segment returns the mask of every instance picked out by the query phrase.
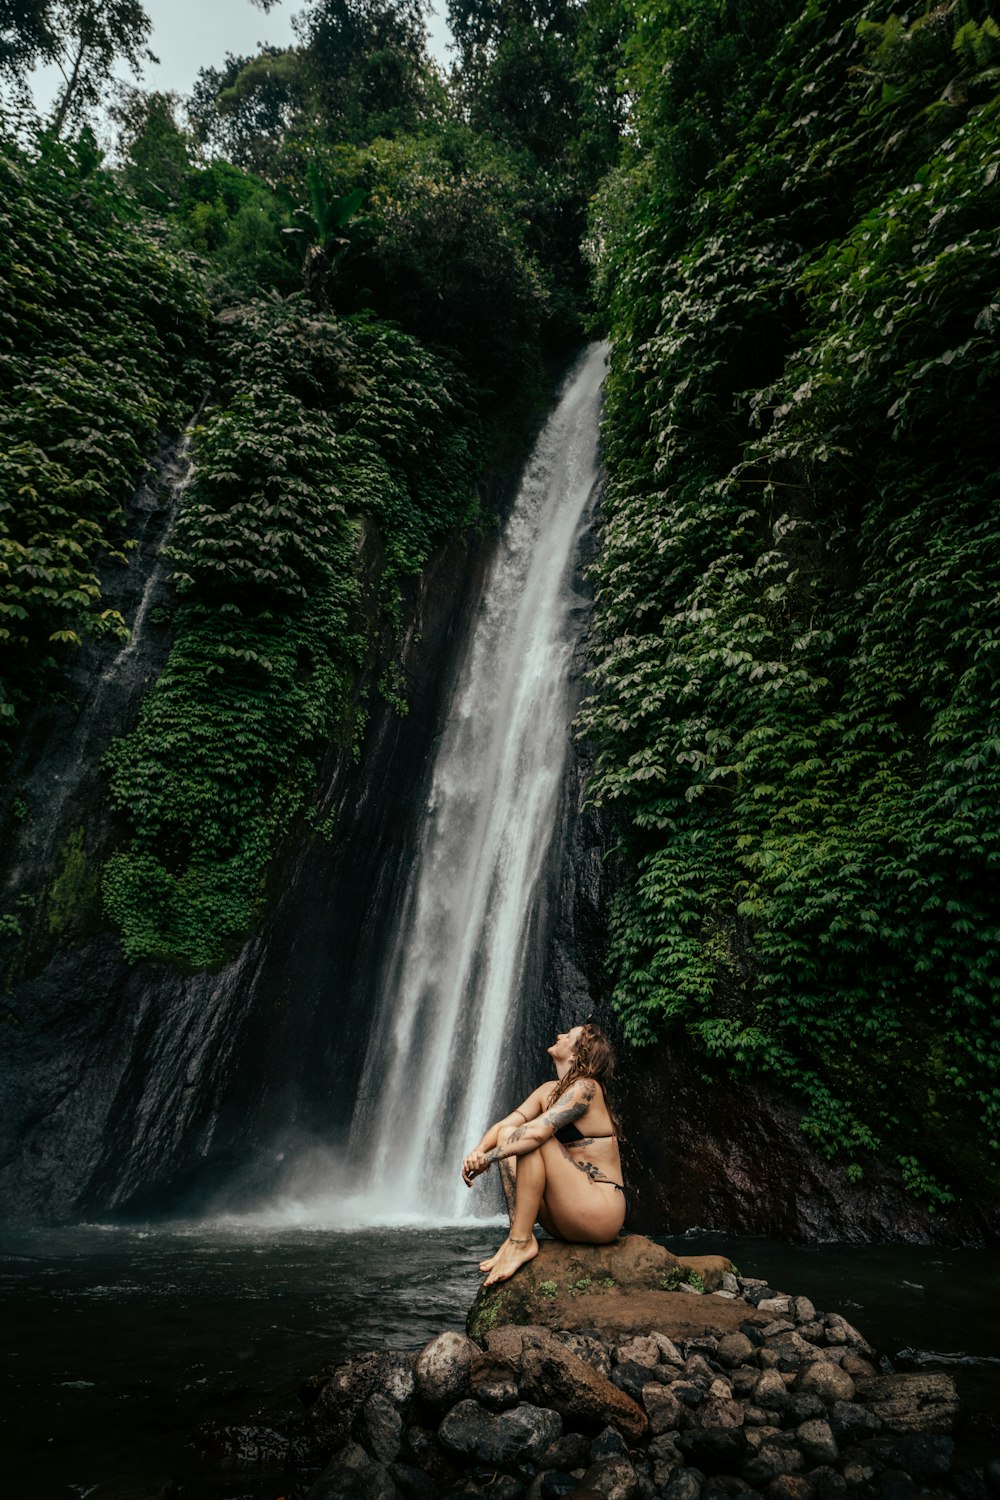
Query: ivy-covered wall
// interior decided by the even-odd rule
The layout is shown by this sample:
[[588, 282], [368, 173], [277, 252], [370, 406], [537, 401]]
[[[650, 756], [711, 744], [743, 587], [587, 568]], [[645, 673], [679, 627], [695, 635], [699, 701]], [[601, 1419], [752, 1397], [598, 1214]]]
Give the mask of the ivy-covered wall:
[[593, 695], [580, 722], [599, 750], [594, 798], [620, 810], [625, 872], [610, 930], [616, 1002], [627, 1036], [641, 1045], [680, 1028], [737, 1072], [763, 1068], [802, 1097], [806, 1133], [857, 1179], [873, 1151], [897, 1161], [910, 1188], [938, 1204], [962, 1189], [1000, 1191], [1000, 964], [1000, 550], [997, 301], [1000, 214], [999, 27], [976, 2], [896, 14], [888, 6], [778, 0], [679, 0], [641, 6], [629, 64], [638, 127], [630, 158], [605, 186], [591, 225], [598, 280], [611, 304], [614, 346], [606, 425], [609, 478], [602, 552], [593, 572], [598, 598]]

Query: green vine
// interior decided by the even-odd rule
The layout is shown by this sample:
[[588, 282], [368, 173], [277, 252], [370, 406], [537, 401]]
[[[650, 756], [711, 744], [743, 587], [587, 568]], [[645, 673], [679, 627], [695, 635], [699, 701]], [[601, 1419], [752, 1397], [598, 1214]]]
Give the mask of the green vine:
[[598, 747], [594, 800], [621, 809], [626, 873], [610, 926], [618, 1008], [630, 1039], [644, 1044], [678, 1026], [734, 1070], [765, 1069], [804, 1097], [803, 1130], [827, 1153], [890, 1152], [910, 1189], [935, 1206], [952, 1198], [941, 1177], [1000, 1184], [1000, 981], [994, 957], [1000, 935], [1000, 701], [995, 604], [1000, 577], [996, 403], [1000, 373], [996, 288], [1000, 177], [995, 24], [964, 5], [913, 19], [814, 1], [806, 8], [744, 0], [730, 16], [696, 0], [672, 11], [643, 11], [637, 112], [644, 153], [627, 175], [633, 211], [625, 218], [598, 200], [593, 243], [605, 246], [598, 273], [614, 299], [614, 354], [607, 409], [608, 488], [602, 553], [593, 571], [599, 597], [592, 696], [579, 722]]

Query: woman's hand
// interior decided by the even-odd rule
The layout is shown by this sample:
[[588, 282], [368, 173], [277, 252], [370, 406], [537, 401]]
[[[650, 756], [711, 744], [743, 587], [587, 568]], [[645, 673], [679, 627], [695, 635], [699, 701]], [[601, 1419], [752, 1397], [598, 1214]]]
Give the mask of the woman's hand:
[[476, 1148], [463, 1158], [462, 1177], [466, 1185], [470, 1188], [475, 1178], [487, 1170], [491, 1164], [484, 1152]]

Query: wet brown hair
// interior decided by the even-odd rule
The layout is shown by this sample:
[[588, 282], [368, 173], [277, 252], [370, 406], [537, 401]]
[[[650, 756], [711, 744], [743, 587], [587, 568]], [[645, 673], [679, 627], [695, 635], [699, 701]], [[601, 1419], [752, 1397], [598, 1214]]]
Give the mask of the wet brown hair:
[[577, 1042], [573, 1060], [569, 1069], [562, 1079], [557, 1081], [546, 1103], [546, 1108], [551, 1108], [564, 1093], [580, 1078], [590, 1078], [600, 1083], [615, 1135], [620, 1137], [622, 1133], [620, 1121], [609, 1096], [609, 1086], [614, 1078], [615, 1066], [615, 1055], [613, 1047], [601, 1028], [593, 1023], [587, 1021], [583, 1026]]

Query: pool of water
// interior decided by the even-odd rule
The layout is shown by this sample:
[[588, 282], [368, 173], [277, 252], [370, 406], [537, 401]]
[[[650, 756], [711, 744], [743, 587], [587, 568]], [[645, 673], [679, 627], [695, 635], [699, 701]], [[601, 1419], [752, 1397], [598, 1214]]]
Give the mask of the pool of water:
[[[78, 1228], [4, 1235], [0, 1247], [0, 1314], [5, 1332], [0, 1360], [0, 1403], [7, 1488], [44, 1500], [80, 1498], [99, 1482], [130, 1471], [170, 1473], [197, 1500], [278, 1497], [273, 1484], [226, 1486], [205, 1475], [187, 1439], [201, 1421], [244, 1421], [262, 1410], [289, 1408], [304, 1378], [350, 1351], [365, 1348], [416, 1348], [441, 1329], [461, 1328], [479, 1282], [478, 1261], [497, 1244], [500, 1231], [495, 1224], [472, 1221], [449, 1227], [417, 1225], [351, 1231], [242, 1225]], [[1000, 1450], [1000, 1433], [989, 1424], [1000, 1410], [1000, 1255], [905, 1246], [793, 1246], [695, 1233], [665, 1242], [679, 1253], [727, 1253], [745, 1274], [765, 1276], [775, 1288], [809, 1296], [824, 1310], [843, 1311], [898, 1368], [913, 1368], [925, 1360], [947, 1364], [957, 1376], [971, 1418], [962, 1442], [975, 1461]]]

